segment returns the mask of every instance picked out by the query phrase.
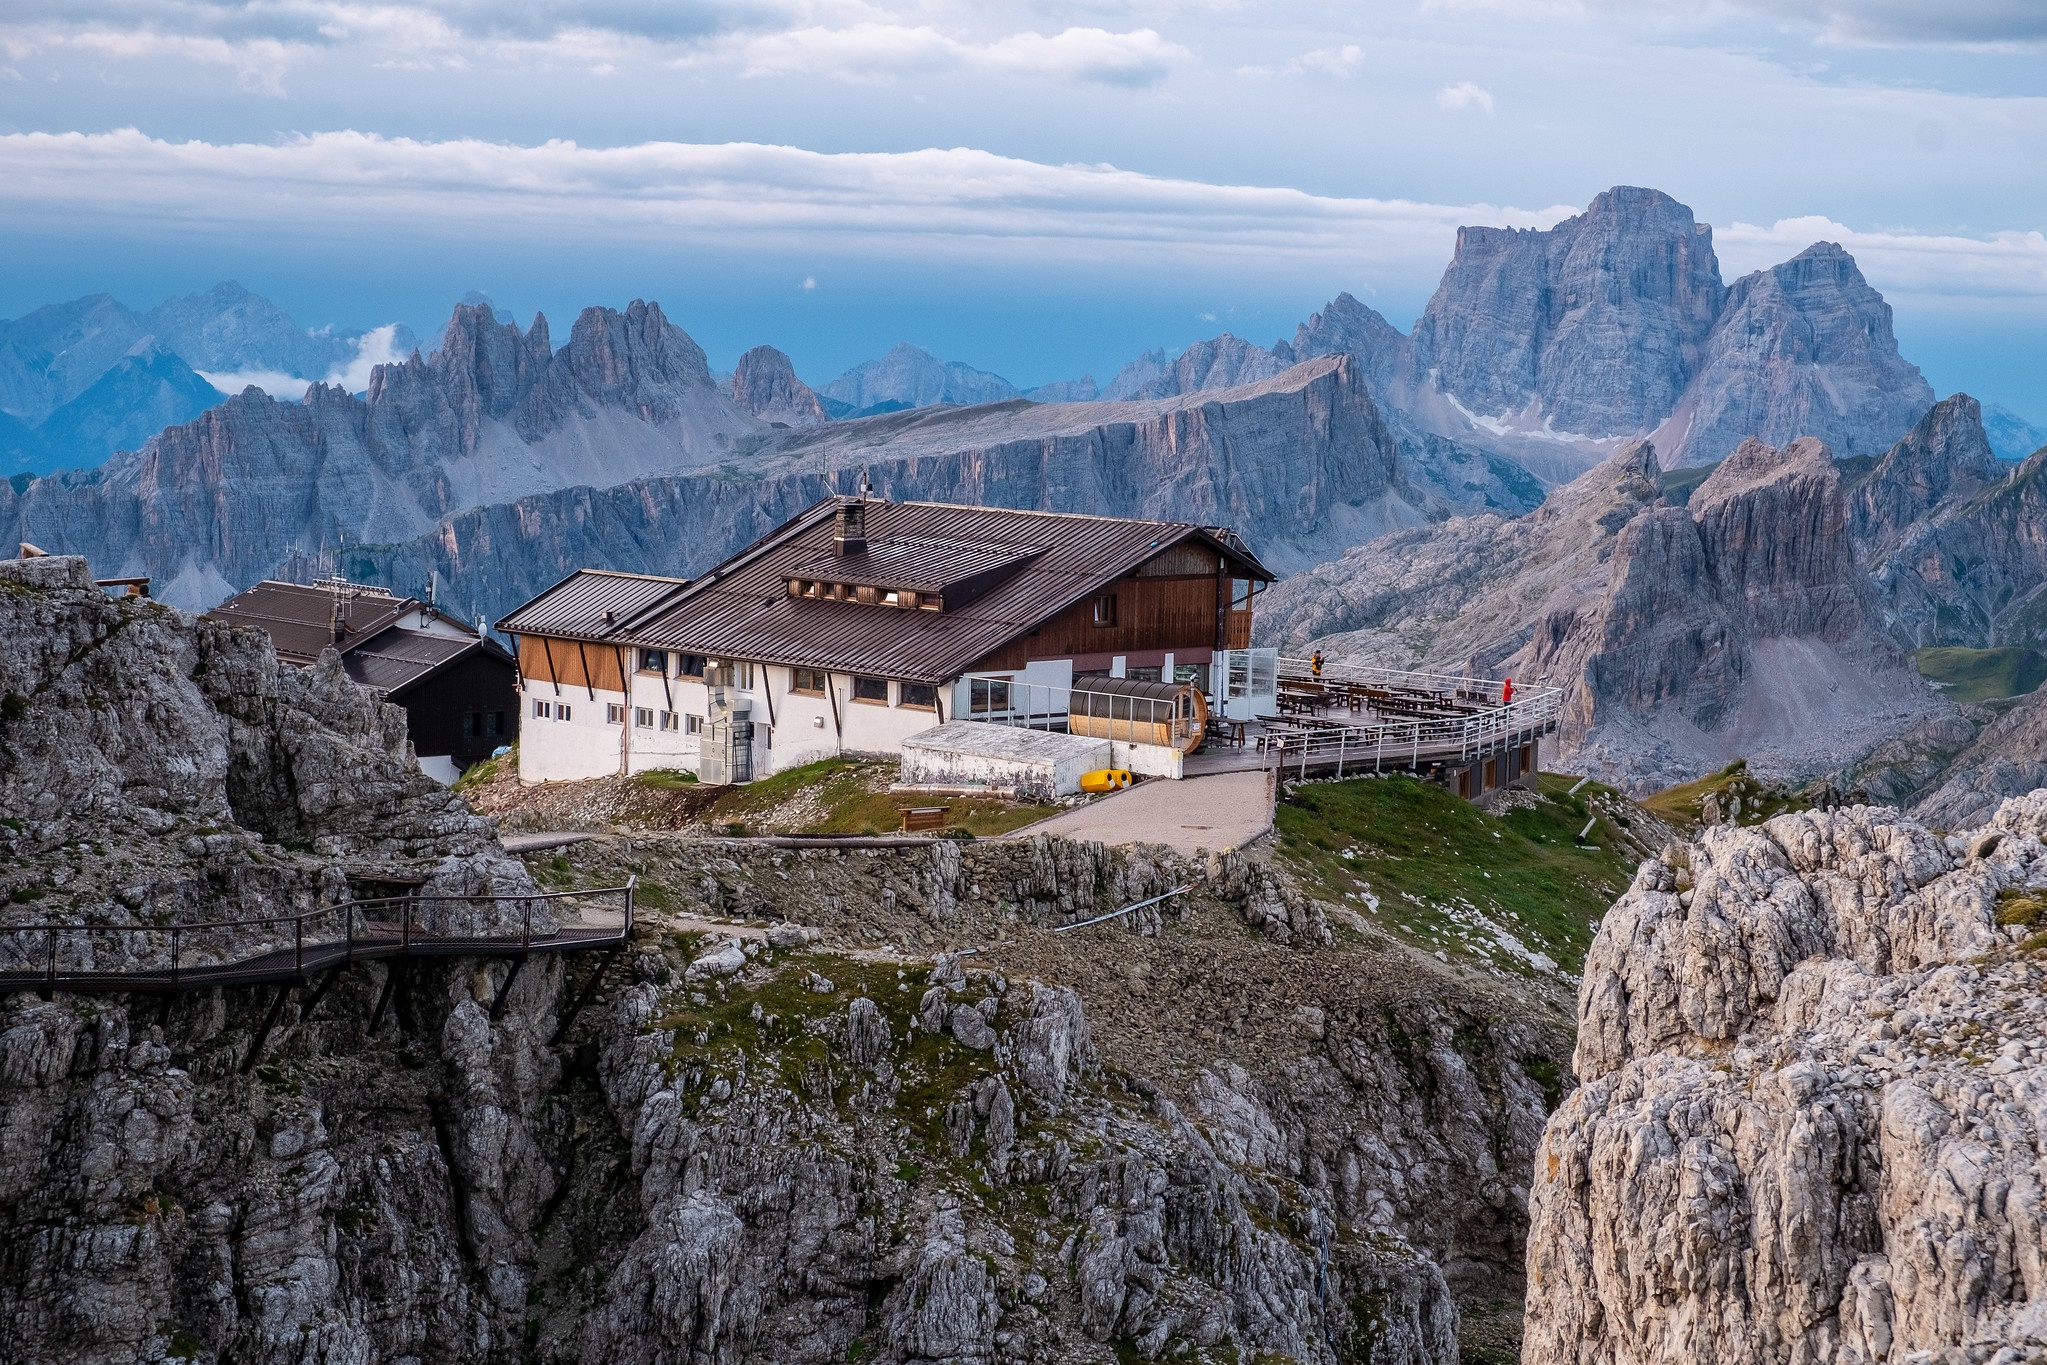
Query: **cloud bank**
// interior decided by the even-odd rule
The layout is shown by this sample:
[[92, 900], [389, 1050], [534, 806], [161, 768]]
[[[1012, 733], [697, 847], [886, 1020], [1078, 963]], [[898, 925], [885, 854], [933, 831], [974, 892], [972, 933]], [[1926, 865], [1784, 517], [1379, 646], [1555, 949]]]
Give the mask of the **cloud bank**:
[[[1284, 187], [1220, 184], [1142, 174], [1105, 165], [1051, 165], [963, 147], [892, 153], [823, 153], [771, 144], [649, 142], [617, 147], [398, 139], [350, 130], [272, 143], [171, 142], [130, 129], [113, 132], [0, 134], [0, 167], [15, 231], [115, 221], [133, 233], [351, 235], [366, 232], [515, 233], [568, 240], [813, 244], [837, 254], [1000, 256], [1047, 249], [1069, 259], [1287, 257], [1326, 261], [1333, 281], [1381, 271], [1432, 278], [1446, 260], [1460, 224], [1548, 227], [1577, 210], [1564, 204], [1536, 209], [1319, 195]], [[1970, 236], [1859, 229], [1823, 217], [1797, 217], [1762, 226], [1737, 222], [1715, 233], [1730, 274], [1782, 261], [1816, 240], [1837, 240], [1854, 253], [1873, 282], [1884, 291], [1974, 297], [2047, 297], [2047, 237], [2037, 231]]]

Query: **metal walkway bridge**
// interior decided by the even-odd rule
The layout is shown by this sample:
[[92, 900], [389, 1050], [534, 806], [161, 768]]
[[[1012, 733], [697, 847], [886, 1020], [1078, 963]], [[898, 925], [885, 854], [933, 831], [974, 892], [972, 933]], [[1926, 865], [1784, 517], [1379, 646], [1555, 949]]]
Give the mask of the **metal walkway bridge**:
[[1278, 661], [1279, 715], [1263, 724], [1257, 740], [1267, 759], [1285, 773], [1345, 775], [1379, 771], [1411, 771], [1469, 764], [1533, 742], [1556, 731], [1563, 693], [1553, 687], [1515, 688], [1507, 681], [1326, 662], [1318, 673], [1310, 660], [1283, 656]]
[[[343, 970], [354, 964], [431, 957], [486, 957], [510, 959], [514, 965], [498, 988], [490, 1013], [497, 1018], [521, 966], [534, 955], [623, 949], [634, 930], [636, 877], [617, 887], [504, 896], [405, 895], [351, 900], [291, 915], [162, 925], [47, 923], [0, 925], [0, 993], [35, 990], [48, 1000], [57, 992], [158, 994], [167, 1002], [177, 993], [208, 988], [275, 985], [276, 995], [242, 1069], [252, 1066], [290, 991], [322, 978], [300, 1010], [308, 1017]], [[601, 971], [593, 972], [557, 1030], [557, 1041], [595, 988]], [[369, 1025], [374, 1034], [399, 976], [388, 972]]]

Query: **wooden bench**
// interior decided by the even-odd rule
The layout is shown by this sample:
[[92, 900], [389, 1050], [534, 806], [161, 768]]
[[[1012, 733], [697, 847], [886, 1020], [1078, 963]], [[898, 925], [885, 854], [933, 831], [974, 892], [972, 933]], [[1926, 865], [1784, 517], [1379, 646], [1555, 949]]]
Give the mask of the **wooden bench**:
[[947, 807], [939, 807], [899, 808], [902, 817], [901, 832], [907, 833], [944, 828], [949, 812]]

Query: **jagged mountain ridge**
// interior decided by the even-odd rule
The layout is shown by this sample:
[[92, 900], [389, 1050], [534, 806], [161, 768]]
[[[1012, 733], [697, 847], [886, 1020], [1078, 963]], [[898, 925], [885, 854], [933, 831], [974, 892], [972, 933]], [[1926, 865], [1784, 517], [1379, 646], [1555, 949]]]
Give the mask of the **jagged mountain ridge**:
[[577, 483], [612, 486], [651, 472], [699, 466], [727, 455], [736, 438], [767, 431], [712, 382], [702, 350], [652, 305], [636, 303], [623, 312], [585, 309], [560, 350], [551, 349], [544, 316], [528, 331], [495, 321], [486, 305], [459, 306], [435, 355], [377, 368], [362, 400], [333, 386], [314, 385], [303, 402], [283, 402], [252, 388], [101, 468], [0, 488], [0, 536], [87, 554], [107, 573], [151, 576], [164, 600], [200, 610], [280, 567], [289, 553], [352, 541], [402, 542], [423, 535], [454, 511]]

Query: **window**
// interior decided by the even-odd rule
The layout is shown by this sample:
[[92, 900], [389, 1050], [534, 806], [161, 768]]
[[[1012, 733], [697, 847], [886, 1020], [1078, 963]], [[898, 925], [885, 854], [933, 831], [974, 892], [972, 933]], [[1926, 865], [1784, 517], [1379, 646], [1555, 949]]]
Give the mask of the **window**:
[[997, 679], [972, 679], [970, 685], [970, 709], [972, 713], [981, 714], [1004, 712], [1010, 711], [1010, 681]]
[[624, 717], [624, 708], [622, 704], [606, 703], [606, 724], [622, 724]]
[[535, 699], [532, 704], [532, 713], [534, 717], [543, 719], [550, 718], [552, 713], [552, 706], [548, 701]]
[[705, 676], [708, 662], [704, 655], [684, 653], [677, 655], [677, 677], [700, 679]]
[[690, 714], [684, 717], [684, 733], [688, 735], [698, 735], [702, 733], [704, 721], [702, 716]]
[[645, 671], [665, 674], [667, 670], [667, 652], [658, 650], [642, 649], [640, 653], [639, 669]]
[[853, 680], [853, 696], [856, 701], [883, 704], [888, 703], [888, 683], [885, 679], [856, 676]]
[[1160, 681], [1162, 677], [1162, 667], [1158, 666], [1150, 667], [1126, 667], [1125, 676], [1128, 680], [1137, 681]]
[[653, 708], [635, 708], [635, 728], [653, 728], [655, 723]]
[[[499, 737], [503, 732], [504, 713], [500, 711], [485, 712], [464, 712], [462, 724], [462, 735], [465, 739], [484, 737]], [[545, 703], [536, 702], [536, 715], [543, 715]]]
[[1099, 627], [1113, 627], [1116, 623], [1116, 595], [1112, 593], [1098, 595], [1093, 599], [1092, 610], [1092, 625]]
[[565, 723], [571, 719], [571, 705], [557, 701], [554, 705], [554, 718]]
[[819, 695], [824, 694], [828, 686], [828, 675], [825, 670], [801, 668], [794, 668], [791, 692]]
[[936, 708], [936, 687], [928, 684], [905, 682], [900, 685], [900, 704], [904, 706], [932, 709]]
[[1205, 693], [1209, 691], [1209, 666], [1205, 664], [1176, 664], [1173, 673], [1173, 681], [1182, 684], [1192, 684], [1199, 690]]
[[504, 732], [505, 712], [494, 710], [484, 714], [484, 733], [486, 737], [501, 737]]
[[724, 661], [715, 665], [716, 674], [714, 678], [707, 672], [706, 676], [712, 685], [721, 685], [744, 691], [753, 690], [755, 680], [753, 663], [744, 661]]
[[660, 714], [660, 722], [659, 727], [662, 731], [673, 732], [679, 730], [681, 720], [680, 713], [664, 710]]

